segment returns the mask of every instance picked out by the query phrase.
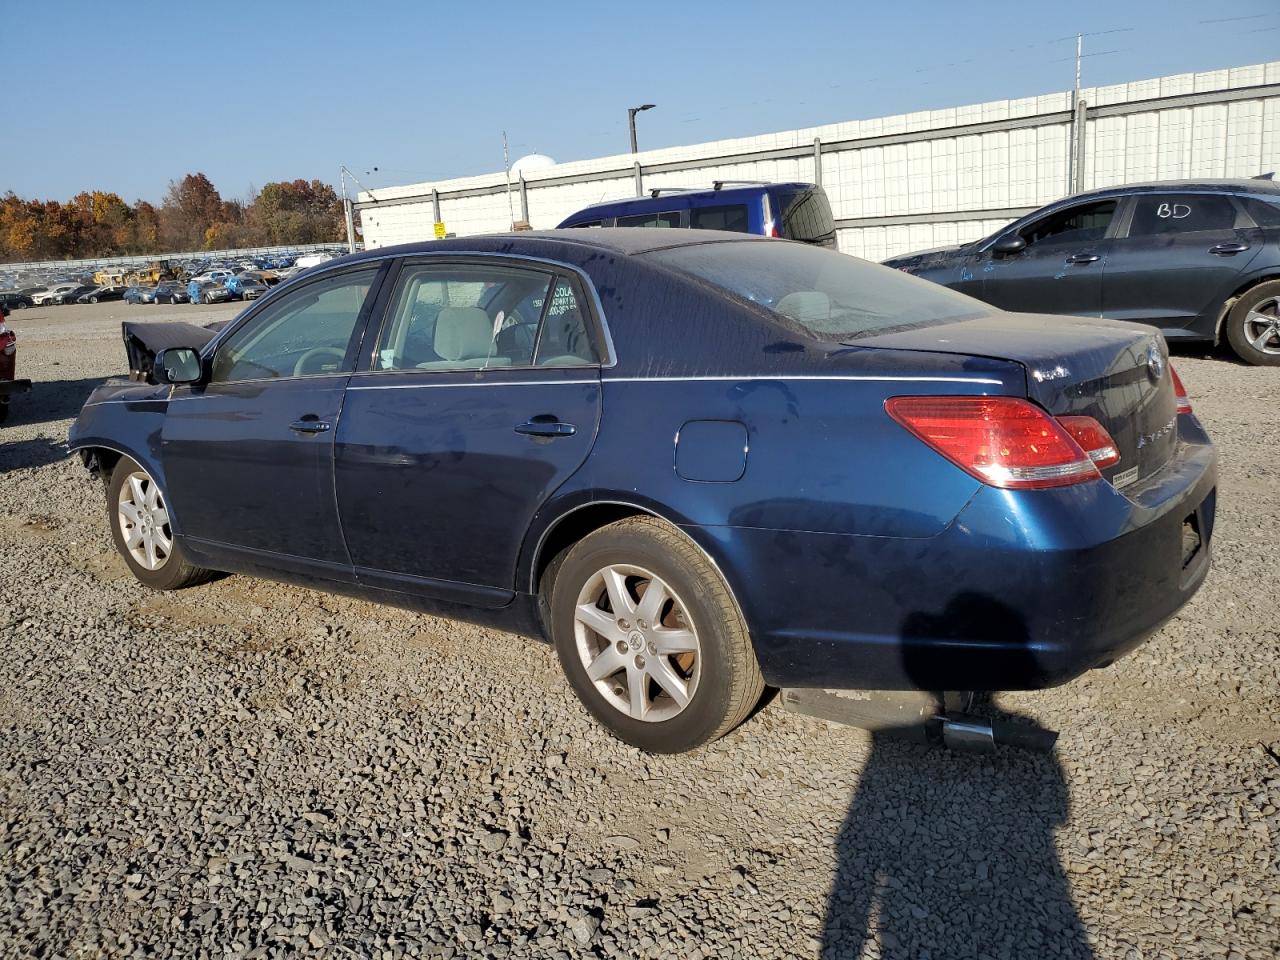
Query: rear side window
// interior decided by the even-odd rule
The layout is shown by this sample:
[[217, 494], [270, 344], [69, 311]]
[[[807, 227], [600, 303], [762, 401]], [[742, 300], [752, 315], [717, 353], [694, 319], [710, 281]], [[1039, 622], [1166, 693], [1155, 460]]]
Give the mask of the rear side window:
[[834, 247], [836, 230], [832, 210], [826, 194], [820, 187], [815, 186], [804, 190], [778, 190], [771, 194], [773, 201], [778, 208], [775, 212], [780, 233], [783, 238]]
[[1280, 202], [1270, 202], [1252, 198], [1239, 198], [1256, 224], [1261, 227], [1271, 227], [1280, 226]]
[[666, 266], [692, 275], [770, 311], [789, 328], [798, 328], [818, 339], [841, 342], [890, 329], [931, 325], [992, 312], [989, 306], [939, 285], [818, 246], [747, 240], [690, 245], [641, 255]]
[[747, 207], [741, 204], [695, 208], [690, 211], [690, 228], [695, 229], [703, 229], [745, 233], [749, 232]]
[[678, 228], [680, 224], [680, 214], [677, 210], [672, 212], [649, 213], [622, 217], [618, 217], [615, 224], [620, 227]]
[[1204, 231], [1224, 231], [1234, 229], [1236, 220], [1236, 208], [1228, 196], [1209, 194], [1151, 194], [1134, 196], [1134, 211], [1128, 236], [1132, 238]]

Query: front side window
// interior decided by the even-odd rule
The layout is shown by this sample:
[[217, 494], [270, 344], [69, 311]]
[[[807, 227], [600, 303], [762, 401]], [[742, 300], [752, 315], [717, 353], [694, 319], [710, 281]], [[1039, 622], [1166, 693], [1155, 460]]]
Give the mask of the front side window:
[[322, 375], [351, 372], [353, 368], [353, 353], [350, 348], [362, 308], [378, 271], [376, 267], [317, 280], [272, 303], [233, 333], [219, 346], [214, 358], [211, 378], [214, 383]]
[[710, 207], [694, 208], [690, 211], [690, 227], [694, 229], [706, 229], [745, 233], [749, 232], [747, 207], [743, 204], [735, 204]]
[[527, 367], [533, 364], [544, 308], [558, 281], [550, 273], [489, 264], [407, 264], [401, 271], [378, 347], [376, 367], [382, 370], [434, 370]]
[[621, 227], [678, 228], [680, 225], [680, 214], [677, 210], [668, 212], [650, 213], [619, 217], [616, 221], [616, 226]]
[[1226, 231], [1235, 228], [1236, 210], [1229, 197], [1223, 195], [1201, 194], [1143, 194], [1134, 197], [1134, 212], [1128, 236], [1132, 238], [1204, 231]]
[[1103, 239], [1116, 210], [1117, 201], [1113, 199], [1067, 208], [1036, 221], [1021, 230], [1020, 234], [1029, 246], [1042, 242], [1065, 243], [1094, 242]]

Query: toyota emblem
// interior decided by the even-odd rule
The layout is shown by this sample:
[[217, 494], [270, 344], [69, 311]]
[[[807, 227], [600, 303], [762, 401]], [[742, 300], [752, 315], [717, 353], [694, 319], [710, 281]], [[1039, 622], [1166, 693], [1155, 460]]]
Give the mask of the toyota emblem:
[[1150, 379], [1153, 383], [1158, 383], [1161, 379], [1163, 375], [1165, 366], [1165, 361], [1157, 344], [1152, 344], [1149, 349], [1147, 360], [1147, 372]]

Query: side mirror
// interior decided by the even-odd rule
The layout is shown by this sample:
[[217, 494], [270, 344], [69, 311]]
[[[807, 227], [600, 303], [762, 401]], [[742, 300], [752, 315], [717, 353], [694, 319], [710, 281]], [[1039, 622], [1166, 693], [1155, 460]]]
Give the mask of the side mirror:
[[195, 350], [188, 348], [172, 348], [159, 351], [155, 357], [153, 371], [156, 382], [163, 384], [186, 384], [198, 382], [201, 378], [202, 369], [199, 355]]
[[1013, 255], [1021, 252], [1026, 248], [1027, 244], [1024, 238], [1016, 234], [1011, 233], [1000, 237], [991, 248], [994, 253], [1005, 256]]

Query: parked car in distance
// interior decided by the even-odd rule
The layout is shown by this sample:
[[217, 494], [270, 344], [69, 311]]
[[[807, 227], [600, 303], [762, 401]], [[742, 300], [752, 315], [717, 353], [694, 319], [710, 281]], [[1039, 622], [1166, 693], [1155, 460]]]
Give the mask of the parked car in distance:
[[202, 281], [194, 279], [188, 283], [187, 290], [189, 302], [194, 305], [224, 302], [233, 299], [231, 292], [222, 282], [212, 281]]
[[33, 297], [33, 305], [50, 305], [58, 302], [58, 297], [75, 289], [78, 285], [74, 283], [59, 283], [49, 287], [43, 292]]
[[123, 299], [126, 288], [122, 286], [110, 285], [96, 287], [77, 297], [76, 302], [81, 303], [96, 304], [94, 303]]
[[123, 295], [123, 299], [127, 302], [134, 304], [155, 303], [155, 287], [143, 286], [131, 286], [126, 289]]
[[13, 395], [30, 389], [30, 381], [16, 379], [16, 334], [6, 322], [7, 309], [0, 304], [0, 424], [8, 418], [10, 408], [9, 404]]
[[1005, 309], [1088, 316], [1135, 321], [1159, 327], [1169, 341], [1228, 342], [1241, 359], [1259, 365], [1280, 365], [1280, 185], [1264, 179], [1145, 183], [1091, 191], [1053, 203], [976, 242], [887, 259], [885, 264], [958, 290]]
[[92, 292], [98, 289], [98, 286], [93, 284], [82, 284], [62, 293], [55, 295], [53, 303], [61, 305], [78, 303], [81, 296]]
[[157, 590], [192, 585], [213, 570], [258, 573], [495, 625], [554, 643], [570, 685], [590, 712], [622, 740], [650, 751], [685, 751], [723, 734], [750, 714], [765, 686], [843, 689], [1003, 690], [1044, 688], [1116, 660], [1175, 614], [1208, 572], [1216, 493], [1216, 457], [1154, 331], [1111, 321], [1010, 315], [944, 288], [816, 246], [721, 233], [598, 229], [449, 239], [357, 254], [316, 269], [245, 310], [208, 342], [158, 350], [154, 385], [113, 383], [96, 389], [72, 427], [68, 443], [106, 482], [112, 538], [135, 578]]
[[22, 309], [33, 306], [32, 298], [28, 295], [17, 291], [5, 291], [0, 293], [0, 308], [11, 310]]
[[267, 284], [258, 278], [249, 276], [247, 272], [225, 280], [224, 285], [231, 295], [233, 299], [252, 300], [256, 299], [269, 291]]
[[162, 282], [156, 286], [153, 299], [153, 303], [165, 303], [172, 304], [189, 302], [189, 298], [186, 287], [182, 283], [172, 282]]
[[583, 209], [564, 220], [559, 227], [636, 227], [708, 229], [785, 238], [835, 248], [836, 229], [829, 201], [822, 188], [814, 184], [717, 181], [711, 189], [653, 189], [644, 197], [602, 202]]

